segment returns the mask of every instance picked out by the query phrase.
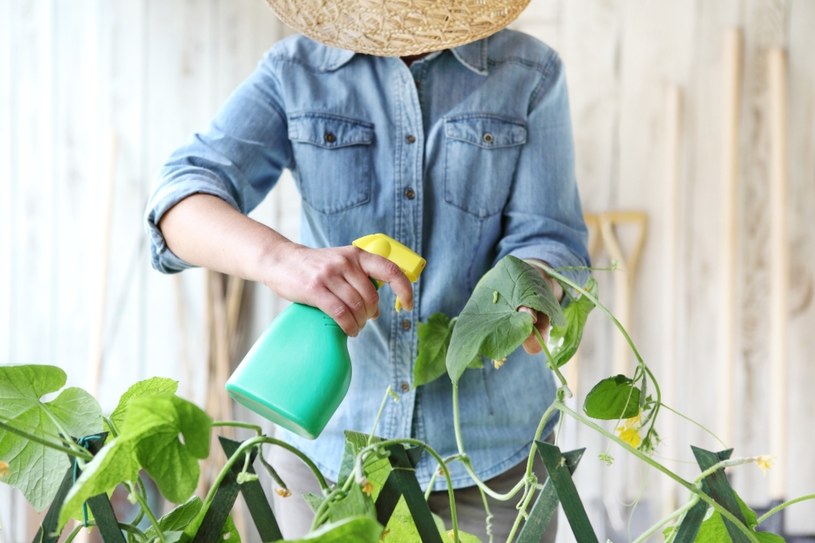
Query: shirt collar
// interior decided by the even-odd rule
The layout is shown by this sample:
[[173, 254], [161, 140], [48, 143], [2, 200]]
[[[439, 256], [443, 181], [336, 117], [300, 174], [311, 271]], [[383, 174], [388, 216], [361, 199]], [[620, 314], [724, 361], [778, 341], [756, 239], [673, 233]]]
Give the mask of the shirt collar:
[[480, 40], [456, 47], [451, 50], [454, 56], [469, 69], [480, 75], [488, 75], [488, 37]]
[[333, 71], [340, 68], [351, 60], [356, 53], [352, 51], [328, 46], [323, 46], [325, 49], [325, 54], [323, 63], [321, 69], [327, 71]]
[[[480, 75], [488, 75], [488, 38], [486, 38], [457, 47], [450, 50], [455, 57], [469, 69]], [[323, 64], [321, 68], [326, 71], [332, 71], [341, 67], [350, 61], [356, 53], [352, 51], [331, 47], [325, 47], [326, 51]]]

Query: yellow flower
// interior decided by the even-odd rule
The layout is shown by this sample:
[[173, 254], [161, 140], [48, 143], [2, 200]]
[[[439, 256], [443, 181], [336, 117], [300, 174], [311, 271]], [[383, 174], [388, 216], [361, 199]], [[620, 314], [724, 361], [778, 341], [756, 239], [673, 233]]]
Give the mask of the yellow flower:
[[279, 496], [283, 498], [287, 498], [291, 496], [291, 492], [288, 489], [284, 488], [277, 488], [275, 491]]
[[763, 474], [766, 474], [769, 469], [771, 469], [774, 463], [774, 457], [767, 455], [761, 455], [755, 458], [755, 462], [761, 470]]
[[366, 494], [370, 496], [371, 495], [373, 491], [373, 486], [371, 482], [366, 480], [362, 486], [362, 491]]
[[0, 479], [2, 479], [8, 475], [10, 473], [9, 464], [4, 461], [0, 461]]
[[641, 424], [641, 414], [639, 413], [633, 417], [623, 420], [621, 425], [616, 428], [619, 438], [633, 448], [638, 448], [642, 441], [639, 431]]
[[496, 370], [500, 369], [504, 364], [506, 361], [506, 357], [505, 357], [501, 359], [495, 359], [493, 360], [493, 364]]
[[634, 448], [638, 448], [641, 443], [641, 438], [637, 429], [632, 428], [618, 427], [617, 430], [620, 439], [629, 445]]

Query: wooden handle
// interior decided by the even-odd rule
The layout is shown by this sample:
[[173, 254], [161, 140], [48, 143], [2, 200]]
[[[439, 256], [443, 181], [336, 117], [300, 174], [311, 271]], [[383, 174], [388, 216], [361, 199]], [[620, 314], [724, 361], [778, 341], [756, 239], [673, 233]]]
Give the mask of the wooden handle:
[[770, 95], [771, 158], [770, 197], [770, 264], [771, 270], [769, 319], [770, 389], [770, 444], [778, 460], [777, 465], [770, 475], [771, 498], [783, 499], [786, 493], [789, 401], [788, 390], [788, 339], [790, 272], [790, 258], [788, 228], [787, 222], [789, 177], [787, 125], [788, 119], [787, 86], [788, 68], [786, 52], [780, 49], [774, 49], [769, 52], [768, 72]]
[[[602, 213], [599, 217], [600, 229], [604, 245], [608, 251], [610, 256], [619, 263], [620, 268], [614, 275], [615, 295], [615, 311], [619, 322], [628, 330], [632, 323], [633, 282], [639, 263], [644, 245], [647, 229], [647, 218], [644, 212], [632, 211], [610, 211]], [[627, 375], [632, 371], [629, 363], [630, 353], [627, 344], [621, 334], [615, 334], [613, 350], [613, 367], [615, 374], [623, 374]], [[627, 256], [617, 235], [617, 227], [624, 226], [633, 226], [635, 233], [635, 239], [633, 248]]]

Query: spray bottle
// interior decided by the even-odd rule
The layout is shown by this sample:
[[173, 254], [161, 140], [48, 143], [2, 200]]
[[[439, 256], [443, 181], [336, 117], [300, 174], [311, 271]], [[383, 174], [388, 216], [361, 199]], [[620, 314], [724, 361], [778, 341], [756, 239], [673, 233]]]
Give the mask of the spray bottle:
[[[252, 347], [226, 383], [226, 388], [231, 397], [241, 404], [278, 425], [306, 438], [313, 439], [319, 435], [347, 393], [351, 378], [351, 362], [347, 346], [347, 336], [333, 319], [317, 308], [293, 302], [274, 321]], [[426, 263], [424, 259], [404, 245], [383, 234], [372, 234], [355, 240], [352, 245], [368, 252], [382, 256], [397, 264], [411, 282], [417, 281]]]

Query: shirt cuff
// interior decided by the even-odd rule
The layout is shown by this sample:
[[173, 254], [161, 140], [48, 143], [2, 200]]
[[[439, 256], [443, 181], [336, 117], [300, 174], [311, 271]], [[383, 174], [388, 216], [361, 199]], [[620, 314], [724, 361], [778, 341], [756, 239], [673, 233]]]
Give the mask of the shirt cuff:
[[145, 225], [150, 243], [151, 263], [153, 268], [163, 273], [176, 273], [194, 266], [173, 253], [168, 246], [164, 237], [158, 226], [164, 214], [183, 199], [194, 194], [207, 194], [219, 197], [237, 209], [240, 208], [230, 193], [226, 191], [220, 181], [204, 176], [196, 175], [195, 178], [178, 179], [170, 183], [162, 184], [149, 200], [145, 213]]

